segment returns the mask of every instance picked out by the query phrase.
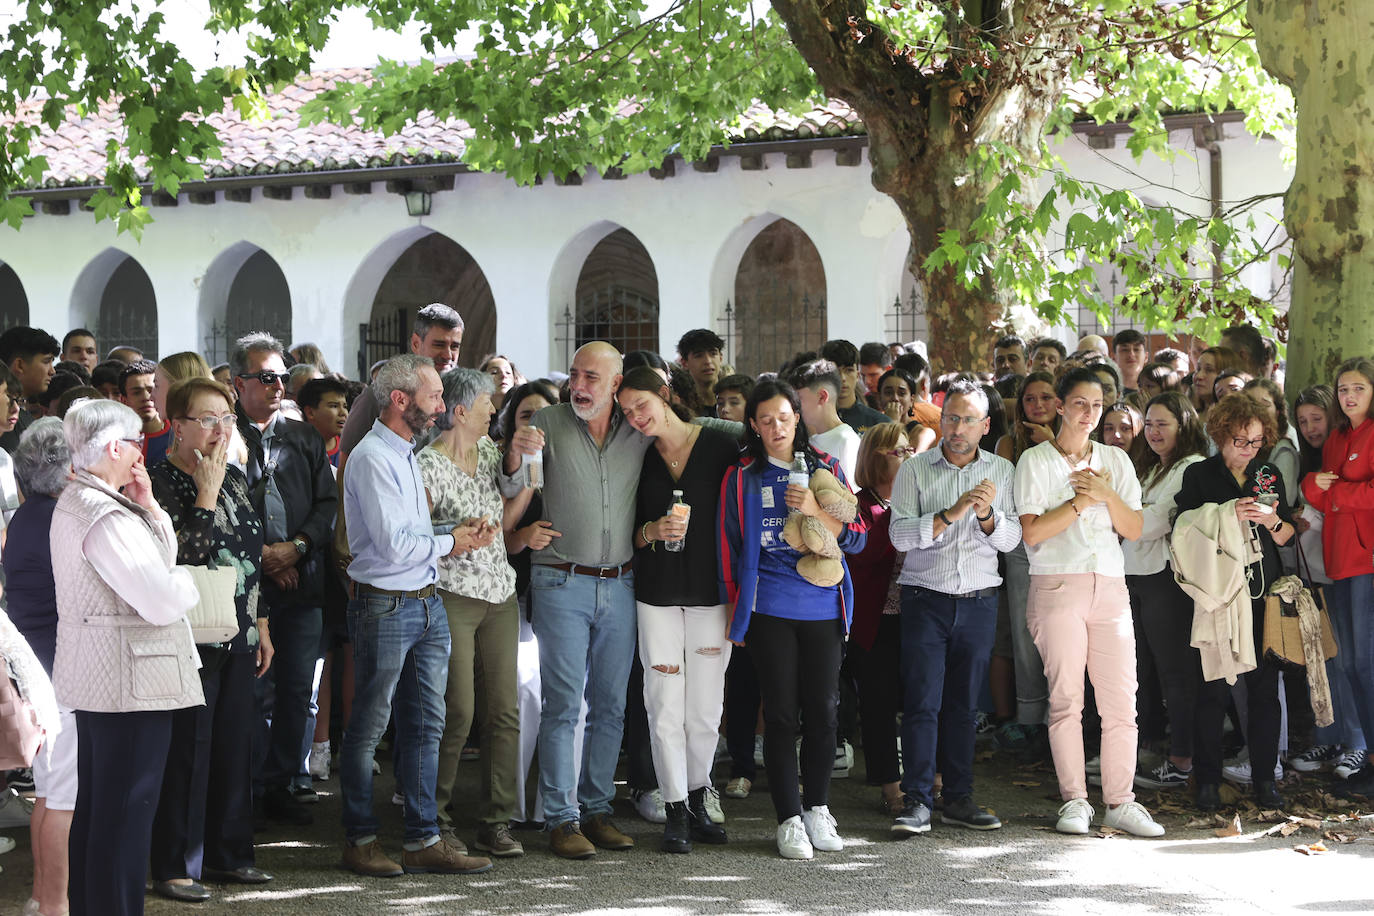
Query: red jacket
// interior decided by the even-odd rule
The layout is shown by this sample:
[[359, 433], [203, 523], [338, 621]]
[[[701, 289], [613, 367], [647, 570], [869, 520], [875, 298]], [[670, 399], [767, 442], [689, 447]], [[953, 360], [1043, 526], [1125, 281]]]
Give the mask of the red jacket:
[[1374, 420], [1366, 419], [1358, 428], [1333, 430], [1323, 447], [1322, 471], [1335, 471], [1340, 477], [1324, 492], [1315, 484], [1315, 473], [1307, 474], [1302, 483], [1303, 496], [1309, 504], [1324, 514], [1323, 554], [1328, 576], [1336, 580], [1374, 572]]

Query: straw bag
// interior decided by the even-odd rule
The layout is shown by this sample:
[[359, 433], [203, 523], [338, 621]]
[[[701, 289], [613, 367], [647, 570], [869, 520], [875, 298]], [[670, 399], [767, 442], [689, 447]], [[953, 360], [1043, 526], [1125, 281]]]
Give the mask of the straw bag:
[[183, 566], [191, 574], [199, 595], [199, 600], [186, 614], [191, 627], [195, 643], [200, 645], [229, 642], [239, 633], [239, 625], [235, 596], [238, 585], [238, 572], [233, 566], [217, 566], [212, 562], [207, 566]]
[[[1307, 568], [1304, 586], [1295, 592], [1288, 590], [1296, 599], [1288, 602], [1273, 592], [1285, 580], [1297, 577], [1286, 576], [1277, 581], [1266, 596], [1263, 629], [1263, 654], [1292, 665], [1305, 667], [1307, 663], [1305, 654], [1298, 606], [1305, 598], [1314, 605], [1319, 620], [1322, 657], [1327, 660], [1335, 657], [1338, 651], [1322, 589], [1312, 584], [1310, 568]], [[1300, 572], [1308, 565], [1300, 544], [1297, 548]]]

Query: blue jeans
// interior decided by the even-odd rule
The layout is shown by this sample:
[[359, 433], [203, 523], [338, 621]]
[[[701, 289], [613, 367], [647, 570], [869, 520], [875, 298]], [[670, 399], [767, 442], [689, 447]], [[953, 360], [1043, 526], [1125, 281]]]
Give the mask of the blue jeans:
[[976, 709], [979, 693], [986, 676], [994, 639], [998, 599], [993, 589], [984, 597], [955, 599], [926, 588], [901, 586], [901, 651], [900, 668], [904, 694], [902, 729], [903, 774], [901, 784], [904, 795], [930, 807], [938, 746], [944, 797], [949, 800], [972, 796]]
[[[1339, 711], [1342, 716], [1350, 718], [1366, 739], [1374, 733], [1374, 574], [1366, 574], [1338, 580], [1324, 588], [1331, 620], [1338, 646], [1338, 654], [1334, 660], [1346, 678], [1351, 702]], [[1354, 737], [1350, 729], [1345, 729], [1349, 741]]]
[[343, 801], [343, 823], [347, 838], [354, 843], [376, 835], [380, 826], [372, 806], [373, 756], [394, 709], [396, 728], [394, 762], [396, 775], [405, 797], [404, 815], [406, 843], [417, 843], [438, 834], [436, 795], [438, 749], [444, 726], [450, 635], [447, 618], [438, 594], [425, 599], [386, 597], [366, 594], [349, 602], [347, 616], [355, 667], [355, 698], [341, 748], [340, 778]]
[[[545, 822], [550, 828], [579, 817], [610, 813], [615, 793], [614, 776], [621, 746], [628, 676], [636, 646], [636, 612], [633, 573], [605, 580], [534, 564], [531, 579], [532, 626], [539, 642], [542, 707], [539, 738], [540, 782]], [[580, 783], [574, 779], [573, 741], [584, 692], [588, 709]]]

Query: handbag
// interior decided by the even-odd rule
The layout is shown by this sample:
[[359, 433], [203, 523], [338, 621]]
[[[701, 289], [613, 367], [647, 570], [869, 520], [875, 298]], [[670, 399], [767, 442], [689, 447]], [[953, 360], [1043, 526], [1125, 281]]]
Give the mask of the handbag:
[[6, 661], [0, 674], [0, 770], [26, 768], [31, 766], [44, 739], [44, 733], [39, 724], [37, 711], [21, 694], [10, 672]]
[[239, 624], [235, 596], [238, 585], [238, 572], [233, 566], [218, 566], [212, 561], [206, 566], [183, 566], [191, 575], [199, 595], [198, 601], [186, 614], [192, 630], [194, 642], [198, 645], [229, 642], [239, 633]]
[[[1286, 600], [1275, 592], [1278, 586], [1286, 580], [1298, 577], [1283, 577], [1271, 587], [1265, 598], [1262, 651], [1265, 656], [1272, 656], [1279, 661], [1303, 668], [1307, 665], [1301, 630], [1301, 622], [1297, 605], [1306, 598], [1315, 606], [1320, 624], [1320, 635], [1323, 658], [1329, 660], [1337, 655], [1338, 650], [1322, 590], [1310, 584], [1312, 576], [1308, 567], [1306, 580], [1295, 594], [1295, 600]], [[1307, 565], [1300, 543], [1297, 547], [1300, 570]]]

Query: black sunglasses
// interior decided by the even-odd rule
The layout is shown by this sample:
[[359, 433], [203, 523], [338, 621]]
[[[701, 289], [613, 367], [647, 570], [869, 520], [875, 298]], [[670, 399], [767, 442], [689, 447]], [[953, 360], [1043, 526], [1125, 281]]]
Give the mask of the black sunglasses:
[[265, 370], [255, 373], [241, 373], [236, 377], [244, 379], [254, 378], [266, 385], [273, 385], [280, 382], [284, 385], [289, 377], [289, 373], [280, 373]]

